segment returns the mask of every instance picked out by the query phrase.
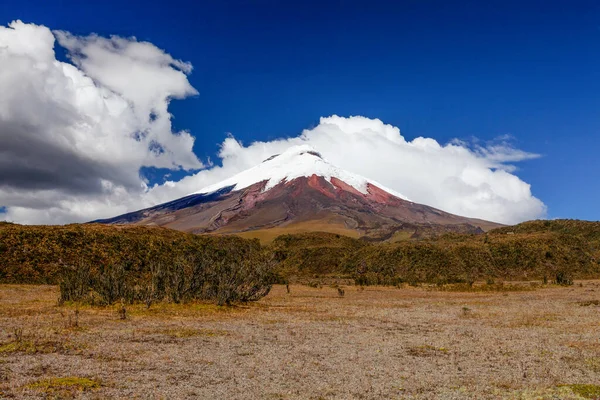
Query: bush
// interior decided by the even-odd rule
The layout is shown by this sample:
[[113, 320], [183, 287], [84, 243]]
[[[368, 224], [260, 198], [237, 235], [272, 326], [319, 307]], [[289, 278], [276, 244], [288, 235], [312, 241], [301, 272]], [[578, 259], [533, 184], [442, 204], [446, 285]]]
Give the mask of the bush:
[[89, 266], [84, 263], [80, 263], [77, 267], [69, 266], [62, 266], [62, 279], [59, 284], [60, 294], [59, 302], [62, 302], [87, 297], [91, 280], [90, 271]]
[[177, 303], [192, 300], [206, 300], [215, 301], [220, 305], [228, 305], [234, 302], [256, 301], [268, 294], [275, 279], [271, 257], [260, 246], [257, 242], [248, 241], [227, 246], [223, 243], [218, 246], [207, 246], [194, 257], [175, 259], [171, 263], [161, 262], [150, 263], [145, 269], [137, 270], [127, 266], [127, 263], [108, 264], [95, 269], [83, 263], [75, 267], [63, 267], [60, 284], [60, 301], [84, 301], [93, 303], [97, 300], [103, 304], [112, 304], [118, 301], [123, 301], [128, 303], [144, 302], [149, 308], [153, 302], [165, 301]]
[[556, 274], [556, 279], [555, 281], [557, 285], [569, 286], [574, 284], [572, 278], [565, 272], [561, 271]]
[[257, 249], [257, 254], [247, 254], [243, 251], [239, 252], [240, 248], [230, 249], [227, 257], [220, 251], [215, 254], [204, 255], [200, 262], [204, 271], [204, 276], [202, 288], [202, 298], [215, 299], [220, 306], [234, 302], [245, 302], [258, 300], [268, 294], [276, 278], [273, 272], [273, 265], [267, 253]]

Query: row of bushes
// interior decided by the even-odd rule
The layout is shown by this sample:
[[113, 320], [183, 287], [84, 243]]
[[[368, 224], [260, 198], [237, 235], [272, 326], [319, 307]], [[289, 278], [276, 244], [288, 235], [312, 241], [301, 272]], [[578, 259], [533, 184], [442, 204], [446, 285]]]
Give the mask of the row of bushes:
[[209, 300], [221, 305], [228, 305], [234, 302], [244, 302], [257, 300], [268, 294], [275, 279], [271, 257], [255, 241], [243, 244], [199, 253], [192, 257], [175, 259], [171, 262], [151, 262], [146, 270], [139, 271], [132, 267], [131, 263], [106, 264], [95, 267], [84, 262], [74, 266], [62, 266], [60, 284], [60, 301], [81, 301], [90, 303], [111, 304], [122, 301], [129, 303], [144, 302], [149, 308], [152, 303], [163, 301], [178, 303], [193, 300]]
[[[515, 227], [516, 233], [505, 228], [482, 235], [462, 235], [452, 234], [429, 240], [413, 240], [396, 243], [382, 243], [374, 244], [348, 238], [338, 238], [334, 235], [318, 234], [288, 235], [277, 239], [272, 243], [273, 250], [281, 264], [279, 268], [287, 276], [300, 281], [316, 276], [331, 275], [354, 279], [358, 284], [396, 285], [400, 283], [466, 283], [491, 279], [512, 280], [540, 280], [561, 281], [563, 276], [568, 280], [600, 277], [600, 240], [590, 234], [595, 226], [600, 232], [600, 223], [582, 223], [586, 234], [577, 234], [576, 223], [567, 220], [570, 232], [560, 229], [548, 230], [545, 223], [534, 224], [539, 230], [529, 227], [527, 232], [519, 231], [520, 226]], [[560, 221], [552, 221], [552, 227], [560, 226]]]
[[553, 221], [528, 223], [479, 235], [450, 234], [434, 239], [388, 243], [371, 243], [334, 234], [314, 233], [280, 236], [268, 247], [261, 247], [259, 242], [233, 237], [194, 235], [162, 228], [91, 225], [49, 226], [25, 226], [0, 223], [0, 283], [60, 283], [62, 299], [66, 301], [89, 301], [108, 304], [118, 301], [154, 303], [162, 300], [177, 302], [198, 299], [213, 300], [220, 304], [255, 300], [266, 294], [274, 281], [307, 281], [317, 276], [350, 279], [361, 285], [397, 285], [401, 283], [464, 283], [492, 279], [526, 280], [543, 279], [560, 282], [570, 282], [575, 279], [600, 277], [600, 224], [572, 222]]
[[198, 299], [215, 301], [220, 304], [255, 300], [267, 294], [275, 277], [272, 254], [265, 250], [257, 240], [248, 240], [237, 237], [226, 237], [195, 235], [158, 227], [124, 227], [93, 224], [58, 226], [25, 226], [0, 222], [0, 283], [60, 284], [61, 299], [65, 301], [85, 301], [108, 304], [118, 301], [150, 303], [163, 300], [177, 302]]

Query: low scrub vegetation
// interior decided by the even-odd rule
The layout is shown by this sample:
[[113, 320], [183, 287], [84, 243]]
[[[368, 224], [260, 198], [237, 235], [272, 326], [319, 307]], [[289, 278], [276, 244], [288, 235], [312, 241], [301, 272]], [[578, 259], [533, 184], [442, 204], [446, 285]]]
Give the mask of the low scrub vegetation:
[[23, 226], [0, 222], [0, 283], [60, 283], [62, 300], [110, 304], [117, 302], [142, 302], [148, 305], [161, 301], [178, 302], [200, 299], [225, 304], [255, 300], [267, 294], [272, 283], [304, 283], [318, 286], [330, 282], [352, 282], [359, 286], [378, 285], [400, 286], [426, 283], [440, 286], [461, 285], [470, 290], [475, 282], [490, 282], [481, 292], [500, 287], [493, 282], [508, 280], [536, 281], [545, 284], [572, 285], [574, 279], [600, 278], [600, 223], [564, 220], [560, 221], [533, 221], [480, 234], [447, 234], [433, 238], [386, 243], [375, 243], [329, 233], [310, 233], [280, 236], [264, 248], [256, 241], [230, 236], [195, 235], [156, 227], [107, 226], [94, 224], [59, 226]]
[[584, 384], [571, 384], [569, 385], [560, 385], [560, 387], [566, 387], [570, 389], [574, 393], [580, 396], [585, 399], [600, 399], [600, 385]]
[[0, 225], [0, 283], [43, 283], [60, 284], [60, 301], [82, 301], [94, 304], [103, 304], [144, 302], [148, 306], [155, 302], [166, 301], [175, 303], [192, 300], [212, 300], [220, 305], [257, 300], [268, 293], [275, 278], [271, 254], [261, 247], [258, 241], [238, 238], [194, 235], [161, 228], [137, 227], [120, 227], [95, 225], [43, 226], [23, 226], [5, 223]]
[[27, 388], [40, 392], [52, 398], [71, 398], [76, 396], [74, 394], [98, 389], [102, 386], [99, 381], [87, 378], [77, 377], [70, 376], [72, 377], [53, 378], [40, 380], [27, 385]]
[[198, 300], [208, 300], [215, 301], [220, 305], [228, 305], [235, 302], [245, 302], [257, 300], [268, 294], [274, 281], [273, 267], [269, 254], [261, 249], [257, 242], [246, 241], [229, 246], [205, 248], [195, 255], [185, 259], [176, 259], [171, 262], [150, 262], [144, 270], [137, 270], [126, 262], [101, 265], [97, 267], [82, 263], [76, 266], [63, 266], [59, 285], [61, 301], [80, 301], [110, 305], [119, 301], [129, 303], [144, 302], [148, 308], [154, 303], [164, 301], [176, 303]]
[[286, 276], [300, 282], [327, 274], [354, 279], [357, 285], [392, 285], [430, 283], [439, 285], [462, 284], [470, 286], [476, 281], [515, 280], [535, 281], [565, 285], [572, 285], [574, 279], [600, 278], [600, 223], [564, 220], [560, 221], [532, 221], [512, 227], [497, 229], [481, 235], [447, 234], [436, 238], [420, 240], [409, 240], [396, 243], [367, 243], [363, 241], [324, 233], [281, 236], [273, 242], [272, 248], [277, 258], [281, 263], [280, 270]]
[[53, 338], [45, 336], [40, 336], [29, 333], [24, 333], [20, 327], [13, 332], [11, 340], [4, 343], [0, 343], [0, 355], [5, 355], [11, 353], [42, 354], [52, 354], [56, 353], [63, 354], [67, 354], [76, 353], [78, 349], [74, 345], [64, 338]]

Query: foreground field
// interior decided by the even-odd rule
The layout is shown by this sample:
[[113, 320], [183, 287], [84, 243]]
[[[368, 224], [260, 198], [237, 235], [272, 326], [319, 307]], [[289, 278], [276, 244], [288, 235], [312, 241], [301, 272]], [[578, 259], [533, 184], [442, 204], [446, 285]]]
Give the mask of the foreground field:
[[293, 286], [289, 295], [284, 286], [276, 286], [269, 296], [249, 306], [230, 308], [204, 304], [136, 306], [127, 308], [125, 320], [120, 319], [119, 308], [58, 306], [56, 287], [0, 285], [0, 398], [121, 398], [298, 399], [401, 398], [414, 399], [528, 398], [555, 399], [600, 398], [600, 351], [600, 281], [582, 281], [570, 287], [549, 286], [538, 290], [462, 293], [413, 288], [345, 287], [345, 296], [339, 298], [337, 288]]

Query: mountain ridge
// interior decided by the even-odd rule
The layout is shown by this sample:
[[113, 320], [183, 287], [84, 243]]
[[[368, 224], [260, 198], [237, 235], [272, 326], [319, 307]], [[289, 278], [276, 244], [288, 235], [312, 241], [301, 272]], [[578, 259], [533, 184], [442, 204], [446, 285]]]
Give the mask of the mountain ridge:
[[149, 208], [94, 222], [117, 224], [157, 225], [192, 233], [237, 234], [247, 237], [257, 237], [264, 241], [265, 235], [271, 237], [290, 232], [302, 233], [318, 230], [374, 240], [394, 240], [394, 235], [398, 232], [414, 237], [429, 236], [445, 232], [468, 233], [480, 233], [503, 225], [487, 221], [459, 216], [428, 206], [412, 202], [407, 197], [365, 177], [344, 170], [325, 161], [320, 154], [309, 146], [295, 146], [280, 154], [269, 157], [258, 165], [216, 184], [208, 186], [185, 197]]

